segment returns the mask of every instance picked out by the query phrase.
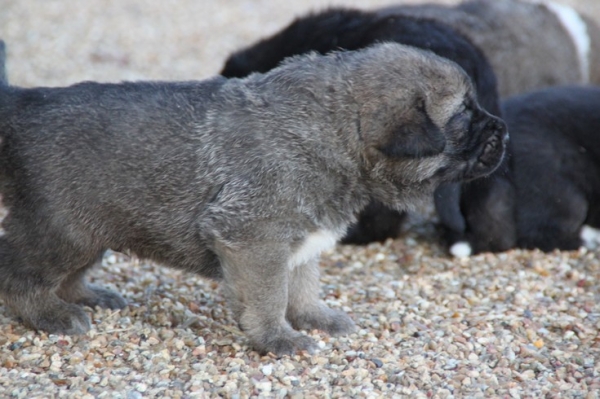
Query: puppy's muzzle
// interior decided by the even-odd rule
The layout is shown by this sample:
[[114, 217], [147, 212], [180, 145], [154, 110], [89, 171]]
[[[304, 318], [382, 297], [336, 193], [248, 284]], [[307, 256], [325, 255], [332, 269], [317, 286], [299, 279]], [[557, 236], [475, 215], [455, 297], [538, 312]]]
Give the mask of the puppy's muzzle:
[[500, 164], [504, 156], [509, 136], [506, 125], [501, 119], [491, 116], [487, 116], [485, 121], [482, 121], [481, 133], [480, 137], [485, 138], [478, 146], [475, 152], [474, 157], [471, 161], [465, 177], [467, 179], [473, 179], [485, 176], [493, 172]]

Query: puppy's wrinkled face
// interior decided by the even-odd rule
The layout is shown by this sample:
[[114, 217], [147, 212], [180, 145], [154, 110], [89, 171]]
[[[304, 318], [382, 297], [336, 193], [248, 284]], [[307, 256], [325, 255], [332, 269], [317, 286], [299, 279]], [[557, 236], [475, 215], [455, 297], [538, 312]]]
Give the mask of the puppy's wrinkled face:
[[450, 118], [446, 121], [445, 129], [450, 145], [446, 152], [451, 162], [449, 167], [439, 173], [444, 179], [458, 181], [466, 181], [489, 175], [499, 166], [503, 158], [509, 136], [505, 123], [500, 119], [489, 114], [479, 106], [473, 97], [467, 97], [455, 110]]
[[365, 75], [365, 86], [378, 93], [371, 101], [360, 104], [360, 132], [365, 144], [365, 158], [372, 169], [373, 176], [405, 188], [432, 188], [443, 182], [471, 180], [492, 173], [502, 161], [508, 136], [504, 122], [481, 109], [477, 102], [473, 86], [464, 71], [455, 64], [429, 53], [424, 53], [421, 57], [412, 55], [409, 65], [396, 66], [397, 73], [388, 65], [388, 76], [378, 84], [370, 80], [370, 75]]

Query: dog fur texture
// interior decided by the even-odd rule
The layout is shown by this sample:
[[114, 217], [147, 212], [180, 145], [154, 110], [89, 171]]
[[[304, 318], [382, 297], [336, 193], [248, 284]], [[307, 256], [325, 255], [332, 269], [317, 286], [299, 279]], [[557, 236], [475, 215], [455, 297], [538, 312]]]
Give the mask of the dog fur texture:
[[354, 323], [345, 313], [328, 308], [319, 298], [318, 252], [334, 244], [371, 198], [401, 211], [430, 194], [440, 182], [475, 178], [493, 171], [503, 156], [507, 134], [504, 122], [479, 108], [470, 80], [454, 62], [399, 44], [380, 44], [361, 51], [297, 57], [264, 75], [254, 74], [245, 79], [216, 78], [200, 82], [146, 82], [113, 84], [83, 83], [64, 88], [0, 87], [0, 188], [7, 211], [0, 240], [0, 293], [6, 304], [26, 325], [51, 332], [78, 334], [90, 329], [89, 319], [80, 304], [116, 308], [126, 305], [118, 294], [85, 283], [85, 274], [107, 248], [127, 252], [220, 281], [234, 317], [256, 350], [280, 355], [315, 348], [314, 341], [296, 330], [320, 329], [335, 335], [351, 331]]
[[501, 97], [506, 97], [549, 86], [575, 84], [600, 83], [600, 29], [594, 21], [571, 8], [554, 2], [536, 2], [517, 0], [470, 0], [451, 6], [437, 4], [401, 5], [388, 7], [379, 11], [381, 16], [398, 15], [410, 15], [427, 18], [432, 18], [451, 26], [466, 36], [485, 53], [495, 72], [498, 79], [498, 86]]
[[511, 134], [511, 139], [507, 149], [509, 170], [502, 179], [494, 181], [477, 194], [486, 201], [473, 201], [473, 195], [461, 195], [461, 205], [466, 224], [465, 234], [455, 230], [451, 248], [464, 248], [465, 255], [485, 251], [499, 251], [517, 247], [550, 251], [554, 249], [573, 250], [585, 244], [598, 245], [597, 239], [588, 234], [600, 226], [600, 88], [569, 86], [549, 88], [509, 98], [503, 102], [503, 114]]
[[5, 41], [0, 40], [0, 85], [8, 85], [8, 81], [6, 67], [6, 46], [4, 42]]
[[[227, 77], [243, 77], [255, 72], [266, 72], [277, 66], [287, 57], [314, 51], [324, 54], [340, 49], [353, 50], [360, 49], [381, 41], [392, 41], [431, 51], [438, 55], [454, 61], [465, 70], [475, 84], [478, 99], [481, 106], [493, 115], [500, 115], [499, 102], [494, 72], [482, 52], [465, 37], [449, 26], [430, 19], [400, 15], [380, 16], [375, 13], [342, 8], [335, 8], [298, 18], [278, 33], [232, 55], [227, 60], [221, 74]], [[389, 237], [396, 237], [404, 214], [388, 207], [377, 201], [372, 201], [360, 214], [357, 222], [350, 227], [343, 240], [344, 243], [363, 244], [375, 241], [382, 241]]]

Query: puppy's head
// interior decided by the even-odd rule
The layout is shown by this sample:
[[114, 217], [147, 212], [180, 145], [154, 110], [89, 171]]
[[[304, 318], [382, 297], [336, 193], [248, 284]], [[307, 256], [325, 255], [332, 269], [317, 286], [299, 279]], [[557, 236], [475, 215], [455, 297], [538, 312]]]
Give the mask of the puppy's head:
[[357, 59], [352, 76], [352, 94], [356, 104], [358, 133], [365, 170], [374, 181], [387, 182], [406, 193], [429, 192], [442, 182], [469, 180], [484, 176], [494, 171], [502, 160], [508, 135], [504, 122], [481, 109], [477, 101], [472, 83], [463, 70], [452, 62], [431, 53], [400, 45], [388, 43], [372, 47], [361, 53], [363, 59]]

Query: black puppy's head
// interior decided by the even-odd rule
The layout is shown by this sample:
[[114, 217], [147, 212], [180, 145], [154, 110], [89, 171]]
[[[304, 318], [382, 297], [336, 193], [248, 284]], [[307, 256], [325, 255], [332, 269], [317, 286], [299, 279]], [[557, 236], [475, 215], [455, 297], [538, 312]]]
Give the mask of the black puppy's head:
[[254, 72], [264, 73], [278, 66], [285, 58], [305, 53], [314, 52], [325, 54], [335, 50], [344, 49], [353, 50], [373, 43], [377, 40], [361, 45], [365, 29], [369, 27], [370, 21], [375, 18], [374, 14], [355, 10], [333, 8], [322, 12], [309, 14], [295, 19], [286, 27], [277, 33], [231, 55], [226, 61], [220, 75], [228, 78], [237, 77], [244, 77]]

